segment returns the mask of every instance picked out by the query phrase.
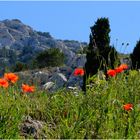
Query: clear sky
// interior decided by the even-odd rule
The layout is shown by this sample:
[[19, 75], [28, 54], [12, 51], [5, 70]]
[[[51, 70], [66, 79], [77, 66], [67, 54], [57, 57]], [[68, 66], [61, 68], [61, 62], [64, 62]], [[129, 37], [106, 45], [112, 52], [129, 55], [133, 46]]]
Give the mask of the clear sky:
[[[130, 1], [41, 1], [26, 1], [4, 2], [0, 1], [0, 20], [9, 19], [20, 19], [24, 23], [30, 26], [35, 30], [39, 31], [48, 32], [56, 39], [65, 39], [83, 41], [89, 42], [90, 26], [94, 25], [97, 18], [104, 17], [108, 17], [110, 22], [110, 26], [111, 30], [110, 34], [111, 40], [111, 44], [114, 44], [118, 51], [124, 52], [125, 45], [122, 47], [121, 43], [129, 43], [129, 45], [125, 52], [129, 53], [132, 52], [134, 47], [136, 43], [140, 38], [140, 1], [134, 1], [136, 2]], [[116, 43], [116, 38], [118, 40]]]

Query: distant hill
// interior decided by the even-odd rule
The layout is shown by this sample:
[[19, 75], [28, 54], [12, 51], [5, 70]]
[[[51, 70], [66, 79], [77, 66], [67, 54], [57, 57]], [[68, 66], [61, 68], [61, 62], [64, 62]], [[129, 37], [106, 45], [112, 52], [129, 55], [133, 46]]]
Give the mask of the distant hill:
[[72, 66], [76, 65], [74, 64], [78, 57], [78, 61], [79, 59], [79, 55], [77, 55], [77, 52], [81, 49], [81, 45], [83, 47], [87, 46], [87, 44], [86, 42], [82, 42], [71, 40], [60, 40], [53, 38], [49, 32], [44, 32], [36, 31], [31, 27], [22, 23], [19, 19], [15, 19], [11, 20], [5, 19], [7, 20], [0, 21], [0, 65], [3, 66], [8, 65], [8, 66], [13, 64], [17, 61], [26, 62], [24, 63], [29, 63], [36, 55], [37, 54], [42, 51], [53, 47], [58, 48], [65, 54], [66, 58], [65, 64], [70, 66], [74, 65]]

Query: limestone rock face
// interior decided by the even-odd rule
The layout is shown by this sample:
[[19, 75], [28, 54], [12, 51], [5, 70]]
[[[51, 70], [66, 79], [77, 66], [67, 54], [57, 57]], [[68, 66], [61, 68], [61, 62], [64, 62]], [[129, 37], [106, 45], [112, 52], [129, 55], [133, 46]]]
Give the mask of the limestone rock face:
[[44, 33], [33, 30], [30, 26], [23, 24], [20, 20], [16, 19], [11, 20], [5, 19], [7, 20], [0, 21], [0, 48], [2, 48], [6, 46], [8, 46], [8, 50], [14, 50], [15, 53], [18, 61], [26, 62], [30, 59], [35, 55], [44, 50], [51, 48], [59, 48], [64, 54], [66, 58], [65, 63], [68, 66], [72, 66], [72, 63], [75, 59], [77, 55], [77, 51], [80, 49], [81, 45], [84, 46], [88, 45], [87, 44], [76, 41], [60, 40], [53, 38], [49, 33], [45, 32]]
[[81, 48], [87, 46], [87, 43], [83, 42], [80, 42], [72, 40], [62, 40], [53, 38], [48, 32], [42, 32], [36, 31], [32, 28], [30, 26], [26, 25], [19, 20], [17, 19], [10, 20], [6, 19], [7, 20], [0, 21], [0, 64], [1, 66], [0, 71], [0, 75], [5, 72], [4, 71], [4, 67], [13, 65], [18, 61], [30, 64], [29, 63], [38, 53], [50, 48], [59, 48], [61, 52], [63, 52], [65, 56], [65, 62], [64, 66], [60, 67], [55, 67], [48, 70], [47, 68], [42, 70], [33, 70], [21, 72], [18, 73], [20, 77], [20, 79], [22, 79], [21, 83], [33, 84], [38, 85], [41, 89], [45, 89], [49, 91], [54, 91], [60, 88], [77, 85], [81, 87], [82, 79], [83, 78], [74, 77], [72, 73], [73, 73], [74, 69], [78, 67], [83, 67], [85, 63], [86, 58], [85, 54], [80, 54]]
[[44, 90], [50, 90], [55, 86], [54, 82], [48, 82], [44, 84], [43, 87]]
[[12, 36], [7, 28], [0, 28], [0, 46], [3, 47], [1, 46], [13, 45], [11, 44], [15, 42], [15, 40], [13, 36]]

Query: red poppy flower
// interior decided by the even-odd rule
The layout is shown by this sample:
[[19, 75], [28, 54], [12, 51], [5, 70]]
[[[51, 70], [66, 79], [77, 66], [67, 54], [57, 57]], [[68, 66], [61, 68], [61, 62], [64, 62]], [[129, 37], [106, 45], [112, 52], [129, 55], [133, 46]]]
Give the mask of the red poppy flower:
[[114, 77], [116, 75], [116, 71], [111, 69], [107, 71], [107, 75], [112, 76], [110, 77]]
[[0, 87], [2, 87], [7, 88], [9, 85], [8, 81], [6, 79], [2, 78], [0, 80]]
[[34, 86], [30, 86], [26, 84], [22, 84], [22, 88], [23, 92], [34, 92], [35, 91], [35, 87]]
[[120, 67], [116, 67], [118, 68], [115, 68], [115, 72], [118, 73], [124, 72], [122, 71], [124, 70]]
[[78, 75], [83, 76], [84, 74], [84, 70], [81, 68], [76, 68], [74, 71], [74, 76], [80, 76]]
[[122, 64], [118, 67], [124, 70], [127, 70], [128, 69], [128, 65], [126, 64]]
[[133, 109], [133, 104], [127, 104], [123, 105], [124, 110], [129, 111]]
[[18, 80], [18, 76], [16, 74], [12, 73], [5, 73], [4, 76], [5, 79], [12, 83], [14, 83]]

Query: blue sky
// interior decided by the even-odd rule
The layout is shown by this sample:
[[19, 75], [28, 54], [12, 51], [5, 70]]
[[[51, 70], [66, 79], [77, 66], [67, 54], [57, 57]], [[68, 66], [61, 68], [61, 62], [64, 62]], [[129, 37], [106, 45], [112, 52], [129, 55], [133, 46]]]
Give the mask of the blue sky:
[[[125, 44], [122, 48], [122, 43], [129, 44], [129, 45], [125, 51], [126, 54], [132, 52], [134, 47], [136, 43], [140, 38], [140, 1], [134, 1], [136, 2], [130, 1], [41, 1], [26, 1], [4, 2], [0, 1], [0, 20], [9, 19], [20, 19], [24, 23], [30, 26], [35, 30], [46, 32], [50, 32], [53, 37], [59, 39], [65, 39], [83, 41], [89, 42], [90, 26], [94, 25], [97, 18], [104, 17], [109, 17], [111, 31], [110, 34], [111, 40], [111, 44], [114, 44], [118, 51], [124, 52]], [[116, 38], [118, 40], [116, 43]]]

